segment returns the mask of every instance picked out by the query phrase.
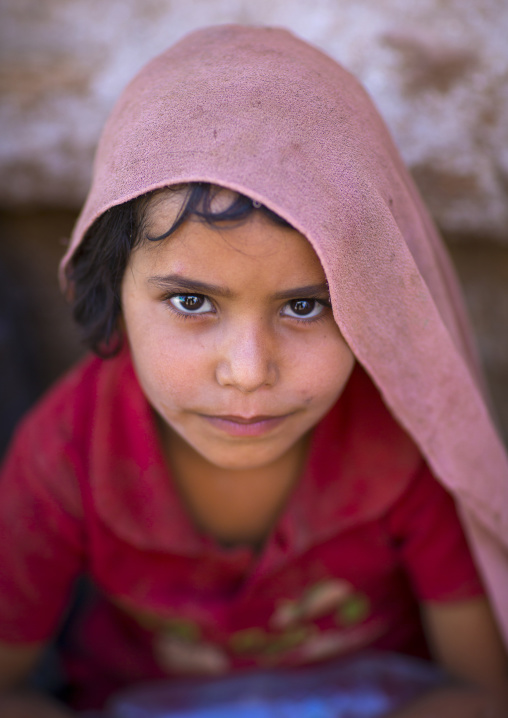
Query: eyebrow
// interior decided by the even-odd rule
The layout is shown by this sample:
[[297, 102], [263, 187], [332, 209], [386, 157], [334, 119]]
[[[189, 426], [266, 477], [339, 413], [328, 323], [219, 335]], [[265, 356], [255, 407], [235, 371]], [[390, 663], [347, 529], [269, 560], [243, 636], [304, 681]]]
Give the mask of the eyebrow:
[[[158, 275], [153, 276], [148, 279], [149, 284], [168, 291], [202, 294], [230, 298], [233, 296], [233, 292], [227, 288], [211, 283], [207, 283], [183, 277], [177, 274], [160, 276]], [[329, 290], [327, 283], [314, 284], [297, 287], [278, 292], [273, 295], [273, 299], [279, 300], [290, 299], [299, 297], [308, 298], [321, 298], [325, 295], [328, 296]]]
[[215, 284], [207, 283], [196, 280], [189, 279], [176, 274], [160, 276], [157, 275], [150, 277], [148, 282], [162, 289], [176, 292], [180, 291], [191, 292], [198, 294], [211, 294], [215, 296], [228, 297], [232, 297], [232, 292], [228, 289]]
[[324, 295], [329, 296], [329, 289], [327, 283], [322, 283], [293, 288], [279, 292], [273, 295], [273, 299], [291, 299], [296, 297], [309, 298], [322, 298]]

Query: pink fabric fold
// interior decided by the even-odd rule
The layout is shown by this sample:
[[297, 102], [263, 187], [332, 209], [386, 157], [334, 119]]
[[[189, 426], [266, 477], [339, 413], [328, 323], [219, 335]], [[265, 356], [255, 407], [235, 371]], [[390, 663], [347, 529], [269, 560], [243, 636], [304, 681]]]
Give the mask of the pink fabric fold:
[[508, 642], [508, 460], [487, 407], [482, 381], [454, 273], [441, 242], [381, 118], [359, 83], [333, 60], [284, 30], [235, 26], [218, 26], [194, 32], [148, 64], [124, 90], [106, 126], [97, 151], [92, 187], [61, 266], [61, 273], [92, 222], [109, 208], [154, 189], [182, 182], [207, 181], [240, 191], [277, 212], [308, 238], [320, 259], [328, 279], [336, 321], [355, 354], [378, 387], [388, 408], [413, 438], [441, 482], [455, 495], [487, 588]]

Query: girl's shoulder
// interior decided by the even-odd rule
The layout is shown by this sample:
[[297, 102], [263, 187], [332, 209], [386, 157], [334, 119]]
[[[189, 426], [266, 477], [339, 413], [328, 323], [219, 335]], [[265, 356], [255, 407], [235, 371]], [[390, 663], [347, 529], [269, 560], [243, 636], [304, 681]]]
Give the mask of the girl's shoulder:
[[[11, 443], [11, 453], [13, 446], [21, 442], [25, 451], [36, 449], [45, 453], [63, 451], [67, 446], [86, 443], [87, 437], [92, 433], [102, 406], [106, 402], [114, 401], [114, 394], [126, 390], [136, 383], [128, 351], [123, 349], [119, 354], [111, 358], [103, 359], [95, 355], [88, 354], [75, 365], [50, 387], [36, 402], [19, 423]], [[129, 377], [131, 381], [121, 381]]]
[[[83, 517], [85, 497], [90, 495], [92, 478], [111, 453], [111, 446], [122, 447], [128, 452], [132, 442], [124, 439], [127, 426], [140, 427], [139, 411], [144, 409], [142, 397], [127, 350], [123, 350], [115, 357], [104, 359], [90, 355], [86, 356], [51, 387], [36, 403], [19, 424], [0, 468], [0, 484], [4, 497], [22, 496], [24, 501], [36, 501], [74, 518]], [[137, 397], [131, 416], [128, 404], [133, 401], [132, 397]], [[115, 411], [122, 417], [122, 421], [114, 421]], [[113, 434], [108, 430], [113, 426]]]

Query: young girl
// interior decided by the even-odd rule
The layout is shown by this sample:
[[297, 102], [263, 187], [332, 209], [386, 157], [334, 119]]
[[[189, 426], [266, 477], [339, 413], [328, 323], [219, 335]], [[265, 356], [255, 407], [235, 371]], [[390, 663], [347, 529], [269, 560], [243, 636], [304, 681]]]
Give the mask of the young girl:
[[[241, 670], [305, 665], [369, 648], [433, 658], [457, 681], [403, 709], [400, 716], [506, 716], [507, 662], [498, 630], [508, 631], [507, 460], [485, 406], [481, 382], [453, 274], [431, 222], [379, 116], [359, 84], [332, 60], [283, 30], [223, 26], [195, 32], [146, 66], [123, 93], [104, 131], [97, 154], [93, 184], [62, 265], [62, 276], [96, 357], [84, 360], [35, 407], [19, 429], [1, 475], [0, 678], [3, 691], [2, 716], [64, 716], [66, 710], [19, 688], [61, 621], [76, 577], [86, 571], [97, 588], [67, 640], [65, 663], [74, 706], [101, 706], [119, 687], [143, 680], [194, 675], [218, 676]], [[474, 565], [462, 526], [475, 555]]]

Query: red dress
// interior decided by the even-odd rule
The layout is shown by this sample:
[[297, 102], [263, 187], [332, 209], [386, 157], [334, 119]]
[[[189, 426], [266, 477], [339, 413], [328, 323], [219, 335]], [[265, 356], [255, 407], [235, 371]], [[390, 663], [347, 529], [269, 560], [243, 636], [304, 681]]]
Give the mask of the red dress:
[[431, 474], [414, 444], [391, 416], [367, 375], [357, 365], [340, 400], [314, 430], [309, 457], [300, 481], [260, 554], [245, 548], [224, 549], [197, 532], [184, 511], [162, 456], [152, 412], [137, 382], [127, 350], [109, 361], [89, 357], [57, 384], [20, 425], [0, 478], [0, 640], [13, 643], [38, 642], [53, 635], [62, 619], [77, 575], [88, 573], [98, 592], [76, 623], [66, 659], [70, 682], [77, 686], [76, 701], [82, 707], [99, 707], [110, 692], [135, 681], [184, 674], [214, 675], [241, 668], [301, 665], [368, 647], [427, 656], [418, 610], [419, 601], [457, 601], [484, 593], [450, 497]]

